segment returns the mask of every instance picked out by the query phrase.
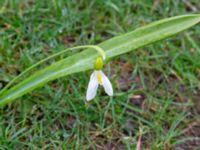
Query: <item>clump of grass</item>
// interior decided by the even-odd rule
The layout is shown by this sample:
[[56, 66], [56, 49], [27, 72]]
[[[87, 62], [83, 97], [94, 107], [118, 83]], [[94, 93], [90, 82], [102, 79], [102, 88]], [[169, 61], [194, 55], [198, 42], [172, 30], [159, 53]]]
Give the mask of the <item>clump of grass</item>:
[[[128, 54], [116, 59], [111, 63], [107, 65], [106, 72], [110, 74], [111, 80], [116, 81], [114, 84], [116, 96], [113, 98], [104, 97], [100, 90], [99, 92], [102, 96], [96, 98], [92, 104], [87, 104], [83, 101], [90, 72], [61, 79], [49, 83], [43, 87], [21, 98], [21, 100], [1, 108], [0, 123], [0, 146], [3, 149], [110, 149], [119, 147], [123, 149], [135, 149], [139, 134], [142, 138], [142, 149], [164, 149], [175, 148], [182, 143], [189, 140], [182, 138], [183, 131], [194, 122], [199, 122], [199, 109], [194, 106], [198, 103], [199, 83], [199, 48], [198, 44], [200, 31], [198, 26], [191, 30], [167, 41], [163, 41], [154, 45], [146, 47], [143, 50]], [[170, 16], [193, 12], [193, 8], [200, 9], [199, 3], [194, 0], [187, 3], [179, 1], [155, 1], [154, 3], [150, 1], [127, 1], [123, 2], [117, 1], [76, 1], [72, 2], [58, 1], [13, 1], [4, 0], [0, 2], [0, 42], [0, 87], [4, 86], [15, 76], [39, 60], [59, 51], [65, 47], [84, 44], [94, 44], [119, 34], [126, 32], [155, 20]], [[129, 85], [124, 89], [120, 86], [119, 81]], [[120, 74], [120, 71], [127, 67], [126, 74]], [[143, 131], [141, 135], [139, 128]]]

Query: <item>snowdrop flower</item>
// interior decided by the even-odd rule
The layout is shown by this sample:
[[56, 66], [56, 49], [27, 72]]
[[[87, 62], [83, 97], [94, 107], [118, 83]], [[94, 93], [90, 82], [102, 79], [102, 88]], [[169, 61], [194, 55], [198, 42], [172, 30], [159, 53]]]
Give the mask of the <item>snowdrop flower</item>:
[[96, 60], [94, 65], [95, 71], [91, 74], [90, 79], [87, 90], [86, 99], [88, 101], [92, 100], [95, 96], [97, 92], [97, 90], [99, 85], [103, 86], [104, 89], [106, 93], [110, 96], [114, 95], [113, 94], [113, 89], [111, 83], [105, 74], [101, 70], [103, 66], [103, 61], [101, 57], [98, 57]]

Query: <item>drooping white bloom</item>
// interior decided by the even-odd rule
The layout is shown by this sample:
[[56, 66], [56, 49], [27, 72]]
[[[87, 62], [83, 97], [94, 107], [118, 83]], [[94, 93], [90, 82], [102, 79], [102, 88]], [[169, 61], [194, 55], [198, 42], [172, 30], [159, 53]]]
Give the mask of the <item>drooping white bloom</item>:
[[100, 70], [96, 70], [91, 74], [90, 79], [87, 90], [86, 99], [88, 101], [92, 100], [95, 96], [99, 85], [102, 85], [103, 86], [106, 93], [110, 96], [114, 95], [113, 94], [113, 89], [111, 83], [104, 73]]

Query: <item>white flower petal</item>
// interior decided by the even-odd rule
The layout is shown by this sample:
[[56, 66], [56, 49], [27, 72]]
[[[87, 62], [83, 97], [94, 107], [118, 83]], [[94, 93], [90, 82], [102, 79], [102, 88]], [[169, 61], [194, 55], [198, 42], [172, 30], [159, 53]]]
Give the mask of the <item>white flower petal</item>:
[[86, 96], [86, 100], [88, 101], [92, 100], [95, 96], [98, 88], [98, 82], [96, 78], [95, 72], [93, 72], [90, 77], [90, 79], [87, 90]]
[[106, 93], [110, 96], [114, 95], [113, 94], [113, 90], [111, 82], [109, 80], [103, 72], [101, 70], [102, 78], [102, 84]]

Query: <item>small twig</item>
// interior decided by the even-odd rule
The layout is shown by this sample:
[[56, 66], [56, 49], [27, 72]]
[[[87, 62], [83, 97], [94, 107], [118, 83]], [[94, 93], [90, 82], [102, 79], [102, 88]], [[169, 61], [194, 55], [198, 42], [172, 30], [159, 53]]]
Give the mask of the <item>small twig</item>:
[[183, 0], [183, 3], [189, 8], [193, 11], [196, 12], [198, 11], [196, 7], [193, 5], [187, 0]]
[[198, 122], [194, 121], [196, 122], [194, 122], [190, 124], [189, 125], [188, 127], [181, 132], [181, 134], [185, 134], [186, 133], [190, 130], [195, 126], [198, 125]]
[[137, 142], [136, 150], [140, 150], [141, 149], [141, 145], [142, 133], [141, 129], [140, 128], [139, 135]]

